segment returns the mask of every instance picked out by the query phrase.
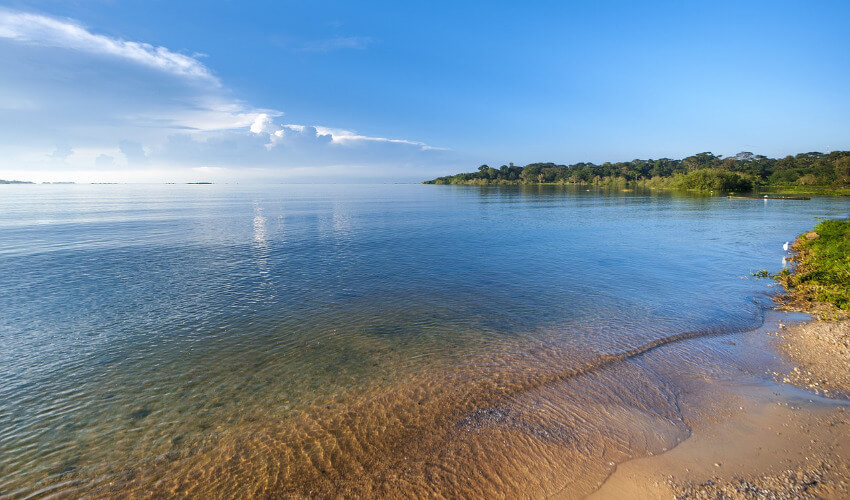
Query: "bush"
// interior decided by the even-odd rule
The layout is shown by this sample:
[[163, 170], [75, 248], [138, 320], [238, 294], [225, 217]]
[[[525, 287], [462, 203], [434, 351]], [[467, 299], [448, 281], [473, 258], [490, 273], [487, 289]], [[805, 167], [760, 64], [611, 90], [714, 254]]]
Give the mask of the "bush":
[[745, 192], [753, 190], [753, 182], [748, 178], [735, 172], [731, 172], [718, 169], [701, 169], [692, 171], [684, 175], [678, 177], [674, 183], [674, 187], [682, 189], [705, 191], [740, 192]]
[[793, 273], [780, 276], [780, 280], [796, 298], [811, 302], [818, 302], [831, 304], [841, 310], [850, 311], [850, 220], [827, 220], [818, 224], [813, 231], [798, 238], [793, 247], [797, 254], [794, 259], [797, 263]]

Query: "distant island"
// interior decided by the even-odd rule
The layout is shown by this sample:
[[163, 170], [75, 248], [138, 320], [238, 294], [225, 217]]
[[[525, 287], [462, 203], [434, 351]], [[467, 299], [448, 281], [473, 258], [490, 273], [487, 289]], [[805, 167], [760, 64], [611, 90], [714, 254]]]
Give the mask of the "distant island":
[[[34, 182], [27, 181], [11, 180], [6, 180], [0, 179], [0, 184], [37, 184]], [[51, 182], [45, 181], [40, 184], [75, 184], [75, 182], [67, 181], [57, 181]]]
[[746, 152], [730, 157], [704, 152], [678, 160], [666, 158], [597, 164], [584, 162], [567, 165], [551, 163], [532, 163], [525, 166], [503, 165], [498, 168], [482, 165], [474, 172], [446, 176], [422, 182], [426, 184], [489, 185], [540, 184], [615, 186], [634, 184], [652, 188], [665, 188], [721, 192], [748, 192], [756, 189], [850, 195], [850, 151], [836, 151], [827, 154], [816, 152], [803, 153], [778, 159]]

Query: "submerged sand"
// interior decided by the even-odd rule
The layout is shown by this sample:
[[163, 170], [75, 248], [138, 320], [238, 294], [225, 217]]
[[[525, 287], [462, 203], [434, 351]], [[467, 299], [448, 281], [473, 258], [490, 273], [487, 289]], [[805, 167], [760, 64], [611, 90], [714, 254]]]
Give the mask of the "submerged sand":
[[638, 347], [624, 346], [619, 355], [587, 353], [587, 359], [575, 359], [575, 349], [564, 349], [562, 337], [540, 335], [538, 344], [478, 358], [473, 364], [437, 367], [420, 374], [393, 377], [394, 384], [363, 391], [356, 401], [325, 401], [282, 419], [273, 411], [222, 429], [200, 444], [178, 440], [163, 443], [164, 452], [128, 467], [125, 463], [68, 470], [58, 482], [42, 484], [41, 495], [59, 491], [70, 496], [279, 498], [347, 497], [580, 498], [595, 492], [601, 498], [733, 497], [739, 489], [744, 498], [796, 498], [811, 494], [829, 498], [847, 498], [850, 433], [846, 417], [850, 404], [775, 380], [771, 374], [792, 372], [775, 350], [780, 321], [790, 316], [770, 311], [761, 329], [745, 332], [726, 332], [721, 329], [676, 335]]
[[[847, 460], [850, 442], [845, 415], [848, 405], [771, 379], [771, 369], [790, 371], [769, 347], [784, 315], [771, 313], [762, 328], [750, 332], [680, 335], [614, 356], [600, 355], [566, 372], [557, 342], [543, 343], [519, 363], [517, 358], [482, 360], [457, 372], [437, 371], [389, 390], [373, 392], [354, 405], [325, 406], [286, 421], [260, 420], [198, 448], [180, 446], [143, 466], [112, 477], [108, 483], [91, 484], [83, 477], [70, 474], [65, 479], [81, 481], [76, 492], [97, 497], [125, 496], [134, 497], [356, 497], [581, 498], [596, 491], [600, 498], [669, 498], [673, 495], [719, 497], [714, 488], [760, 489], [798, 497], [811, 492], [831, 498], [847, 497]], [[480, 377], [486, 366], [492, 367], [487, 377]]]

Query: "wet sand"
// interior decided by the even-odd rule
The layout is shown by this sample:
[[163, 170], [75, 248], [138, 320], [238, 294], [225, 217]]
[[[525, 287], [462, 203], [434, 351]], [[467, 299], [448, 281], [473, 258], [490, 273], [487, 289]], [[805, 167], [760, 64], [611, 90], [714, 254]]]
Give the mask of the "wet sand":
[[713, 414], [701, 414], [699, 410], [684, 419], [692, 428], [692, 436], [674, 449], [661, 455], [642, 458], [623, 463], [590, 498], [850, 498], [850, 402], [846, 398], [850, 376], [850, 329], [847, 322], [812, 321], [778, 328], [775, 337], [777, 350], [783, 353], [790, 364], [773, 373], [778, 383], [774, 385], [744, 385], [731, 381], [717, 389], [717, 405]]

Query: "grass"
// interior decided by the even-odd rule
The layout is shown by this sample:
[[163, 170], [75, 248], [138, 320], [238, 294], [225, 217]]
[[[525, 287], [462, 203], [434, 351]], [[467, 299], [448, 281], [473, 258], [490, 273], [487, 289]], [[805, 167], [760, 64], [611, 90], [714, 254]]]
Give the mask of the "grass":
[[846, 220], [826, 220], [819, 223], [813, 231], [799, 236], [792, 246], [792, 250], [796, 253], [793, 258], [795, 265], [793, 271], [784, 271], [773, 276], [786, 288], [787, 296], [783, 301], [790, 306], [822, 314], [832, 309], [845, 313], [850, 312], [850, 219]]
[[798, 194], [802, 194], [828, 196], [850, 196], [850, 186], [839, 187], [831, 186], [810, 186], [788, 185], [766, 185], [758, 189], [759, 193], [780, 194], [785, 194], [789, 195]]

